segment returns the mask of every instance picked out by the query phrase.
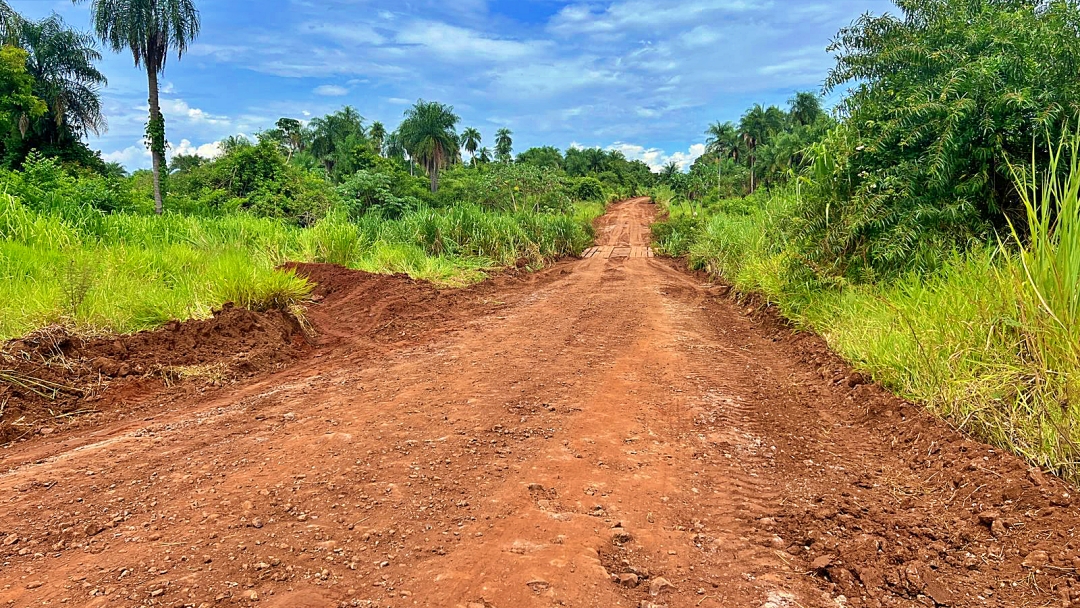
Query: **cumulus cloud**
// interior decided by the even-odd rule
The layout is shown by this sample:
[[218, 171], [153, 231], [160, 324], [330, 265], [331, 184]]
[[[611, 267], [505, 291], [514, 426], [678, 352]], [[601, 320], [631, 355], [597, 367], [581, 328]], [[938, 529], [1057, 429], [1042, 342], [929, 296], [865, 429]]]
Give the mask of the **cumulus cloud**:
[[210, 159], [217, 158], [223, 153], [219, 141], [207, 143], [197, 146], [187, 139], [182, 139], [179, 145], [169, 149], [167, 155], [170, 159], [175, 156], [180, 155], [195, 155]]
[[658, 148], [647, 148], [641, 145], [618, 142], [608, 147], [608, 149], [622, 152], [629, 160], [639, 160], [647, 164], [654, 172], [658, 172], [671, 162], [675, 162], [681, 170], [685, 171], [700, 157], [706, 152], [706, 146], [700, 143], [691, 145], [687, 151], [679, 151], [669, 154]]

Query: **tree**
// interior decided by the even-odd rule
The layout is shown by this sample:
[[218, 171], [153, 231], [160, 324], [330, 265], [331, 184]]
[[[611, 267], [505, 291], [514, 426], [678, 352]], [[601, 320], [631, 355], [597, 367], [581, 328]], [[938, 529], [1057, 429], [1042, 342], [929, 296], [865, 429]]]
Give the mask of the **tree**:
[[180, 154], [176, 154], [169, 163], [169, 170], [170, 174], [181, 173], [188, 172], [201, 166], [207, 163], [207, 159], [197, 154], [186, 155]]
[[10, 7], [4, 0], [0, 0], [0, 44], [6, 44], [14, 42], [21, 27], [22, 17]]
[[963, 249], [971, 243], [995, 241], [995, 230], [1006, 230], [1006, 216], [1025, 213], [1010, 174], [1009, 162], [1035, 163], [1045, 168], [1049, 153], [1046, 141], [1057, 141], [1063, 130], [1073, 130], [1080, 108], [1080, 33], [1080, 7], [1073, 1], [1013, 0], [903, 0], [897, 13], [867, 14], [839, 32], [828, 49], [838, 60], [825, 82], [825, 92], [847, 90], [837, 112], [845, 120], [812, 150], [814, 187], [800, 212], [806, 220], [804, 233], [807, 255], [827, 273], [858, 279], [895, 275], [915, 267], [930, 270], [919, 250]]
[[486, 147], [484, 147], [479, 150], [475, 159], [479, 164], [486, 164], [491, 163], [493, 159], [490, 150]]
[[298, 152], [304, 150], [304, 132], [302, 123], [296, 119], [284, 117], [276, 121], [276, 128], [280, 133], [282, 142], [289, 150], [287, 161], [291, 161], [293, 155]]
[[721, 123], [718, 121], [709, 126], [706, 132], [707, 137], [706, 146], [707, 152], [715, 155], [717, 160], [717, 185], [718, 193], [722, 188], [722, 169], [723, 159], [732, 155], [736, 155], [739, 143], [739, 135], [735, 126], [730, 122]]
[[352, 106], [346, 106], [337, 112], [314, 119], [310, 122], [311, 152], [323, 165], [328, 176], [339, 181], [357, 170], [356, 155], [358, 149], [367, 147], [368, 139], [363, 126], [363, 118]]
[[376, 121], [371, 126], [369, 130], [368, 135], [374, 149], [379, 156], [383, 156], [383, 150], [387, 134], [385, 127], [381, 122]]
[[5, 138], [24, 136], [31, 120], [44, 115], [48, 109], [45, 103], [33, 95], [33, 79], [26, 70], [27, 53], [23, 50], [12, 46], [2, 46], [0, 50], [0, 91], [5, 92], [0, 97], [0, 137]]
[[399, 128], [404, 146], [411, 157], [418, 161], [428, 171], [432, 194], [438, 191], [440, 170], [450, 163], [459, 150], [459, 139], [455, 129], [459, 119], [450, 106], [435, 102], [426, 102], [420, 99], [413, 107], [406, 111], [405, 118]]
[[662, 181], [669, 184], [675, 179], [677, 175], [681, 173], [680, 168], [677, 162], [671, 161], [662, 168], [660, 175]]
[[22, 21], [18, 36], [19, 45], [28, 53], [27, 70], [34, 79], [35, 94], [48, 105], [52, 126], [44, 126], [45, 136], [55, 144], [63, 129], [70, 129], [78, 140], [89, 133], [100, 134], [106, 126], [99, 91], [107, 82], [105, 77], [94, 64], [101, 59], [92, 37], [67, 27], [61, 18], [55, 15], [39, 21]]
[[821, 105], [821, 97], [815, 93], [809, 92], [797, 92], [795, 96], [789, 100], [789, 104], [790, 108], [789, 115], [791, 119], [795, 124], [805, 126], [812, 125], [825, 115]]
[[471, 158], [475, 159], [477, 151], [482, 141], [482, 135], [477, 129], [471, 127], [464, 129], [461, 135], [461, 145]]
[[[162, 170], [165, 166], [165, 121], [160, 108], [158, 77], [164, 70], [169, 51], [174, 49], [179, 60], [198, 34], [200, 27], [199, 13], [192, 0], [88, 0], [91, 5], [91, 18], [98, 36], [116, 52], [131, 50], [136, 67], [144, 67], [148, 76], [149, 104], [149, 118], [147, 133], [152, 157], [155, 209], [158, 214], [163, 212], [165, 194], [162, 181]], [[73, 0], [76, 4], [87, 0]]]
[[512, 131], [505, 127], [500, 129], [496, 132], [495, 147], [496, 158], [501, 162], [508, 163], [512, 161], [513, 144], [512, 137]]
[[522, 164], [527, 164], [539, 167], [545, 167], [553, 169], [563, 169], [564, 158], [559, 149], [551, 146], [544, 146], [531, 148], [521, 153], [517, 157], [517, 163]]

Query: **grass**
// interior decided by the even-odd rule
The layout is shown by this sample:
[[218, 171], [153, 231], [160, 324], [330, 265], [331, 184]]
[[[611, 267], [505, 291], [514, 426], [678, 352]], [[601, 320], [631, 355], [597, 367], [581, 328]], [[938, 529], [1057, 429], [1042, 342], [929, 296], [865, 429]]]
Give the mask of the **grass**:
[[[1027, 188], [1030, 238], [998, 246], [984, 246], [965, 252], [937, 252], [943, 263], [933, 274], [911, 274], [887, 283], [854, 284], [837, 281], [826, 285], [801, 266], [787, 228], [795, 218], [796, 195], [789, 191], [718, 203], [688, 236], [674, 229], [659, 247], [685, 251], [691, 265], [721, 276], [741, 292], [762, 294], [798, 326], [816, 331], [840, 355], [897, 394], [926, 406], [960, 428], [1074, 481], [1080, 481], [1080, 415], [1077, 411], [1077, 382], [1080, 377], [1078, 306], [1080, 299], [1080, 175], [1073, 147], [1069, 176]], [[676, 207], [669, 223], [691, 225]]]
[[351, 224], [343, 213], [333, 213], [306, 230], [274, 220], [239, 214], [208, 218], [177, 215], [104, 214], [81, 208], [34, 212], [9, 195], [0, 195], [0, 340], [23, 335], [56, 322], [84, 331], [129, 332], [153, 328], [173, 319], [204, 318], [226, 301], [257, 310], [289, 307], [303, 300], [313, 287], [292, 272], [278, 269], [286, 261], [329, 262], [372, 272], [399, 272], [447, 286], [466, 285], [484, 279], [484, 271], [525, 262], [536, 267], [561, 256], [577, 254], [592, 243], [591, 219], [602, 212], [602, 206], [580, 206], [573, 214], [501, 213], [470, 206], [418, 210], [393, 221], [370, 216]]

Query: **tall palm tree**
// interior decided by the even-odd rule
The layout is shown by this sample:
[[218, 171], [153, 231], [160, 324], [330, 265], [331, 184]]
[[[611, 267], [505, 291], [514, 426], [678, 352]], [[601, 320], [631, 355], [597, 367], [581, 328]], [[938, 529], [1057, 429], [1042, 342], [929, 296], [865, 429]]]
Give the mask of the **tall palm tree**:
[[399, 128], [403, 143], [410, 156], [422, 164], [428, 172], [431, 186], [431, 192], [435, 193], [438, 189], [440, 170], [451, 162], [459, 152], [459, 139], [455, 129], [459, 119], [450, 106], [435, 102], [426, 102], [420, 99], [413, 107], [406, 111], [405, 118]]
[[163, 213], [164, 195], [162, 184], [162, 171], [165, 166], [165, 121], [160, 109], [158, 76], [163, 73], [169, 50], [176, 50], [178, 60], [198, 35], [200, 27], [200, 15], [192, 0], [73, 0], [74, 4], [89, 1], [91, 5], [91, 18], [98, 36], [116, 52], [130, 49], [136, 66], [145, 68], [148, 77], [149, 103], [149, 120], [147, 130], [152, 158], [155, 205], [156, 213]]
[[718, 181], [718, 191], [721, 187], [722, 171], [722, 164], [725, 157], [734, 153], [737, 149], [739, 141], [739, 135], [734, 124], [727, 122], [722, 123], [718, 121], [709, 126], [705, 133], [708, 137], [706, 144], [707, 151], [716, 155], [718, 167], [717, 171]]
[[106, 78], [94, 64], [102, 59], [91, 36], [68, 28], [61, 18], [56, 14], [39, 21], [21, 21], [17, 38], [18, 43], [27, 53], [27, 71], [34, 79], [34, 94], [48, 105], [52, 125], [43, 125], [41, 136], [55, 144], [67, 129], [78, 139], [90, 133], [99, 135], [106, 127], [99, 93], [100, 87], [106, 84]]
[[799, 125], [810, 125], [815, 123], [819, 118], [825, 114], [822, 108], [820, 95], [810, 92], [797, 92], [795, 96], [789, 100], [790, 110], [789, 114], [792, 120]]
[[359, 145], [363, 144], [367, 138], [363, 125], [364, 118], [352, 106], [346, 106], [337, 112], [313, 119], [310, 124], [312, 134], [311, 153], [322, 162], [328, 176], [334, 177], [339, 164], [345, 162], [346, 173], [350, 173], [348, 165], [352, 151]]
[[371, 126], [368, 132], [369, 137], [375, 150], [376, 150], [378, 155], [382, 156], [385, 142], [387, 136], [387, 132], [384, 125], [380, 122], [376, 121]]
[[475, 159], [476, 153], [482, 141], [482, 136], [478, 129], [470, 127], [463, 130], [461, 134], [461, 144], [465, 151], [468, 152], [471, 158]]
[[499, 129], [496, 134], [495, 145], [496, 156], [500, 162], [509, 163], [512, 158], [513, 147], [512, 132], [510, 129], [504, 127]]
[[492, 157], [491, 152], [487, 147], [483, 147], [477, 152], [476, 161], [480, 164], [487, 164], [492, 161]]
[[758, 144], [758, 139], [752, 134], [745, 131], [742, 135], [743, 142], [746, 148], [750, 175], [750, 193], [752, 194], [756, 189], [755, 178], [756, 149]]
[[11, 8], [4, 0], [0, 0], [0, 43], [6, 44], [12, 42], [18, 34], [22, 21], [21, 16]]

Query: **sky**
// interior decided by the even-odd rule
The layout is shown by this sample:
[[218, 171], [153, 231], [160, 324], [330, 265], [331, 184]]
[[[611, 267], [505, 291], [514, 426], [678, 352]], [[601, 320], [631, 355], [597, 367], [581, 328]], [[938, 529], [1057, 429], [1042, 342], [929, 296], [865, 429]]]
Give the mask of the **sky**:
[[[516, 151], [542, 145], [614, 148], [657, 169], [672, 160], [686, 167], [704, 151], [705, 130], [712, 121], [736, 120], [754, 103], [783, 105], [798, 91], [819, 90], [834, 60], [825, 48], [836, 32], [866, 12], [883, 13], [893, 6], [885, 0], [196, 0], [202, 16], [202, 34], [180, 61], [170, 55], [161, 82], [170, 153], [216, 154], [216, 142], [232, 134], [254, 135], [285, 116], [305, 120], [351, 105], [370, 123], [377, 120], [394, 129], [408, 106], [420, 98], [453, 105], [463, 127], [478, 127], [490, 147], [498, 128], [512, 129]], [[149, 167], [150, 160], [142, 141], [148, 106], [145, 73], [135, 68], [130, 53], [105, 52], [102, 69], [110, 81], [102, 91], [108, 131], [88, 142], [106, 158], [132, 169]], [[66, 0], [11, 0], [8, 4], [28, 18], [42, 18], [56, 11], [74, 28], [90, 29], [87, 5]], [[842, 92], [824, 97], [827, 107], [836, 103]]]

